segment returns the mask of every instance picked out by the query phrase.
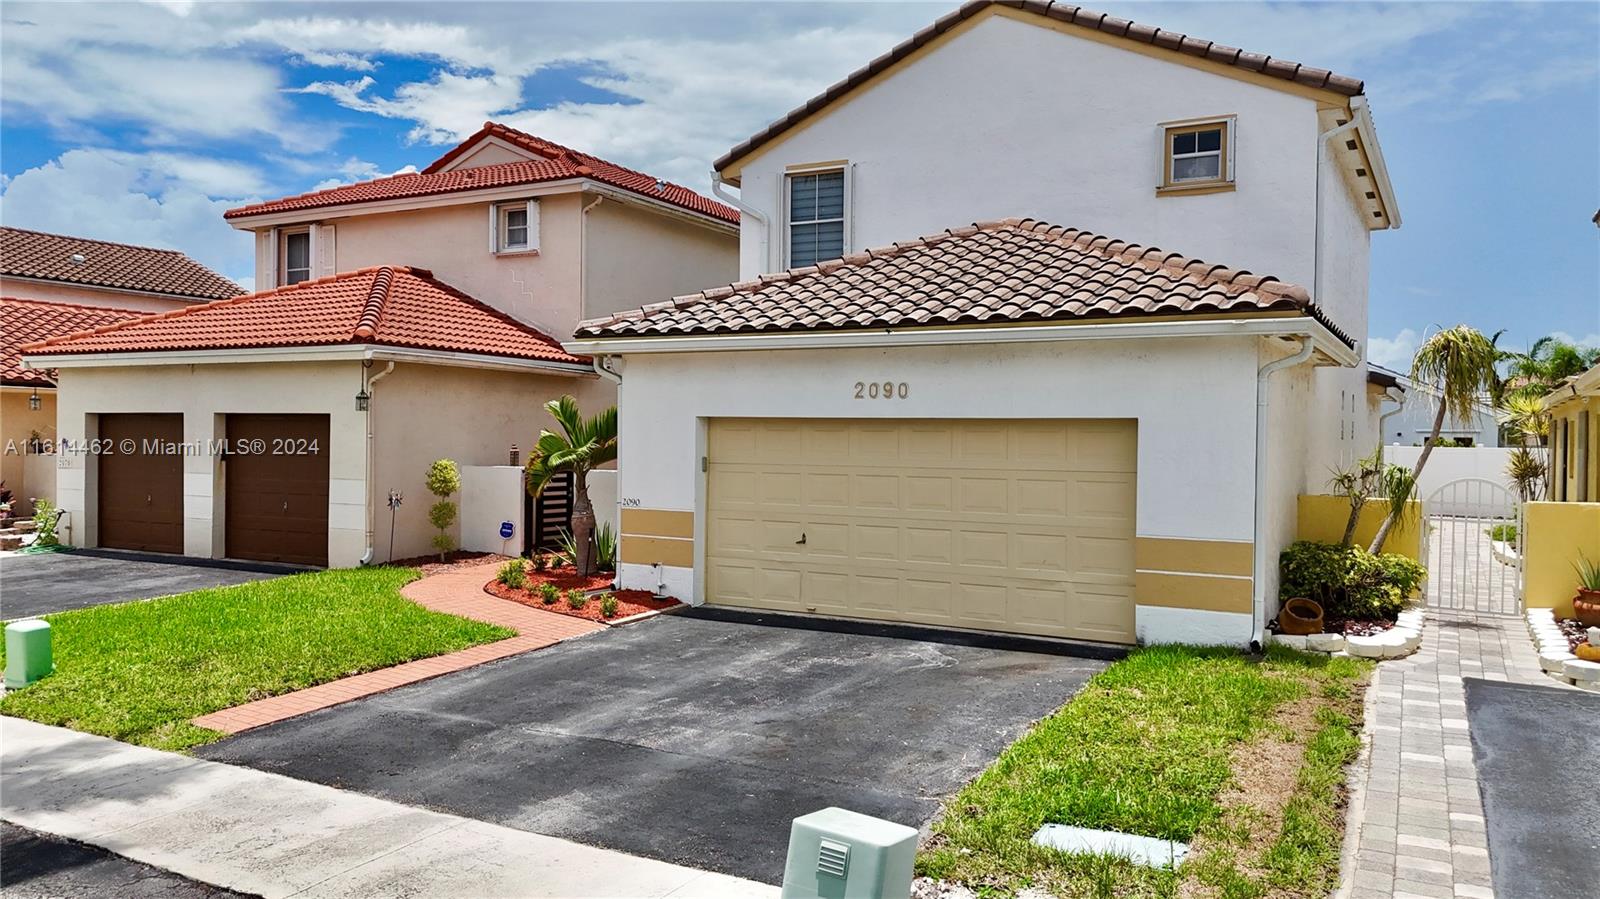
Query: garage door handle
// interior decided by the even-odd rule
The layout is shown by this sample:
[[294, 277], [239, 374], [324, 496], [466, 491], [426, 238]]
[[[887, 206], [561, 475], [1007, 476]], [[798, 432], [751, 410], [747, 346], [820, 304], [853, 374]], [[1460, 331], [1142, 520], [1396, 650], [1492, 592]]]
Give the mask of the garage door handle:
[[795, 541], [796, 545], [804, 545], [808, 542], [805, 534], [803, 531], [801, 538], [799, 540]]

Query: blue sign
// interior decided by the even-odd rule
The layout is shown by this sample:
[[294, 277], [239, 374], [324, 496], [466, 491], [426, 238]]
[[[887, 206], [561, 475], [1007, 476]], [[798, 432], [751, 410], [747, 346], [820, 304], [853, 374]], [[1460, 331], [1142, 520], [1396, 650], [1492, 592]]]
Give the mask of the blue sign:
[[500, 523], [499, 534], [502, 539], [508, 539], [512, 538], [515, 532], [515, 527], [513, 522], [509, 521], [504, 521]]

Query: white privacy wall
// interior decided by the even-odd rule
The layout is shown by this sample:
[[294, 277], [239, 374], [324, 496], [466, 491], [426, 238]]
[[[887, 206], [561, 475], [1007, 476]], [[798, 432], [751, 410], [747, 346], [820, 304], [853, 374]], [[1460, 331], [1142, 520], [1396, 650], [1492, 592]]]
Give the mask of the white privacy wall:
[[[696, 559], [704, 555], [704, 477], [700, 469], [706, 419], [721, 417], [844, 419], [854, 418], [957, 419], [1058, 418], [1133, 418], [1138, 420], [1137, 535], [1251, 541], [1253, 530], [1253, 474], [1256, 350], [1255, 338], [1076, 341], [1055, 343], [630, 355], [625, 362], [620, 430], [619, 493], [624, 506], [695, 512]], [[855, 400], [853, 384], [865, 380], [907, 382], [910, 396], [903, 400]], [[692, 570], [671, 568], [662, 573], [670, 593], [703, 602], [702, 586]], [[650, 566], [624, 565], [622, 586], [655, 589], [657, 574]]]

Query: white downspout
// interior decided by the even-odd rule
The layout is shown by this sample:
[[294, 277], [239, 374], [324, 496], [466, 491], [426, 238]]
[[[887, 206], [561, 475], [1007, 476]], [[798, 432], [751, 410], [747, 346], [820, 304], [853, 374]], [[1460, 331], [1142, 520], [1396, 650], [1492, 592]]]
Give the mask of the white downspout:
[[770, 260], [768, 219], [760, 211], [749, 205], [740, 198], [727, 192], [725, 183], [718, 172], [712, 171], [712, 191], [715, 196], [738, 209], [741, 214], [741, 223], [746, 215], [759, 224], [759, 263], [756, 275], [773, 269]]
[[1385, 393], [1384, 398], [1397, 404], [1395, 408], [1388, 412], [1380, 414], [1378, 431], [1379, 441], [1378, 447], [1379, 459], [1382, 460], [1382, 451], [1385, 444], [1386, 422], [1392, 417], [1403, 411], [1405, 407], [1407, 394], [1402, 390], [1390, 387]]
[[1269, 377], [1279, 370], [1299, 365], [1311, 357], [1314, 347], [1309, 335], [1300, 338], [1300, 345], [1296, 354], [1264, 364], [1259, 368], [1256, 388], [1257, 398], [1255, 428], [1255, 472], [1253, 567], [1253, 627], [1251, 645], [1252, 651], [1261, 652], [1264, 642], [1266, 599], [1265, 595], [1266, 573], [1269, 562], [1264, 534], [1265, 502], [1268, 469], [1266, 464], [1267, 436], [1266, 422], [1269, 404], [1267, 386]]
[[[367, 379], [365, 389], [368, 395], [368, 408], [365, 414], [366, 422], [366, 433], [364, 485], [366, 516], [365, 550], [359, 564], [363, 566], [370, 564], [374, 555], [374, 528], [375, 512], [373, 506], [373, 452], [375, 433], [372, 412], [372, 398], [376, 382], [394, 370], [395, 362], [390, 360], [385, 369]], [[370, 355], [363, 363], [371, 363]]]

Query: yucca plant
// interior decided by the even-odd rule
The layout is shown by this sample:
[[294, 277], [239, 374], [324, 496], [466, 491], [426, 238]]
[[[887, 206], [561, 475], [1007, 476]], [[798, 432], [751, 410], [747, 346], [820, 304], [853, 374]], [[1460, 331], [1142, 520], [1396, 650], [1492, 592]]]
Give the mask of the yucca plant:
[[1548, 471], [1547, 464], [1540, 454], [1526, 446], [1513, 447], [1508, 456], [1506, 471], [1507, 476], [1516, 484], [1520, 499], [1525, 502], [1543, 496], [1543, 483]]
[[1580, 591], [1600, 593], [1600, 565], [1593, 562], [1584, 554], [1580, 552], [1579, 559], [1573, 566], [1578, 575]]
[[588, 494], [588, 475], [593, 470], [617, 458], [617, 409], [612, 406], [587, 419], [582, 416], [574, 397], [568, 395], [546, 403], [545, 408], [560, 427], [561, 433], [543, 429], [531, 452], [526, 470], [527, 488], [532, 495], [538, 496], [558, 472], [567, 471], [573, 474], [573, 500], [572, 523], [573, 563], [581, 575], [594, 573], [593, 535], [595, 527], [593, 507]]
[[614, 571], [616, 567], [617, 549], [617, 539], [616, 534], [609, 522], [601, 522], [596, 529], [594, 538], [595, 548], [595, 564], [598, 569], [604, 571]]

